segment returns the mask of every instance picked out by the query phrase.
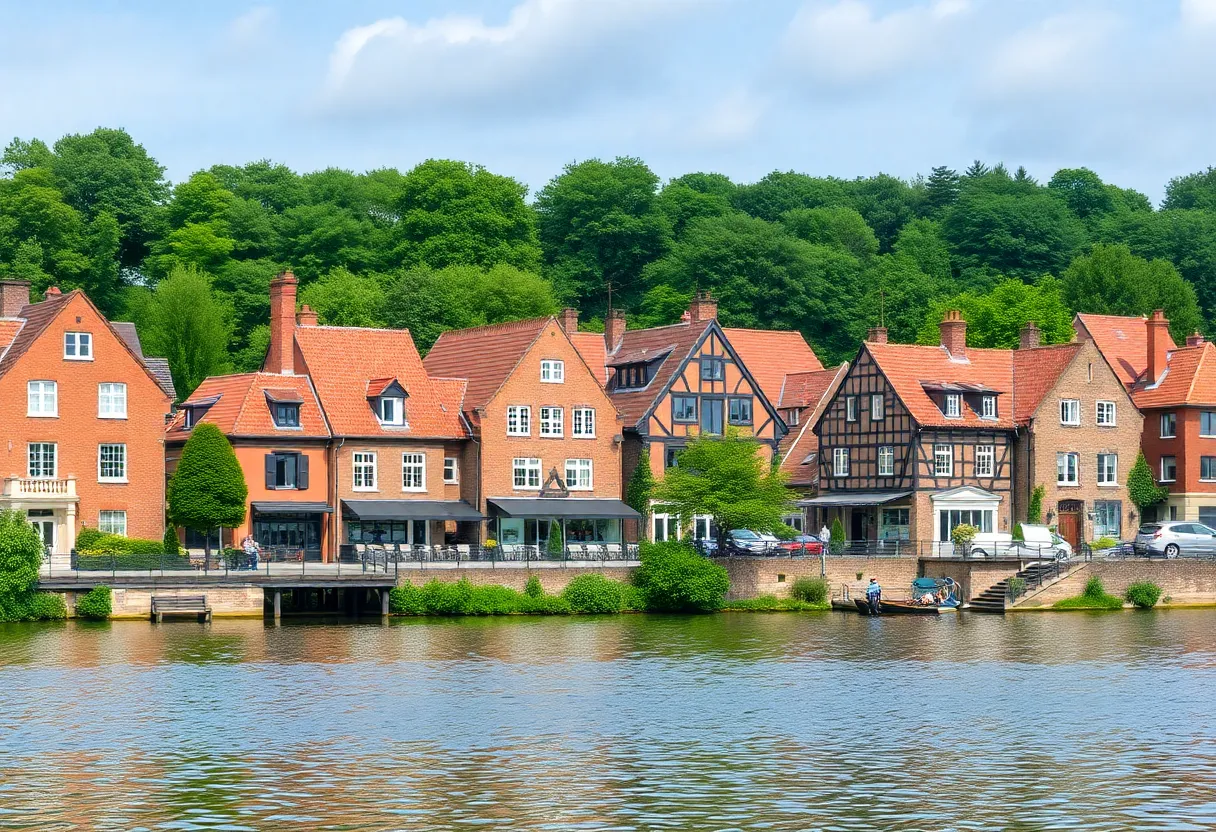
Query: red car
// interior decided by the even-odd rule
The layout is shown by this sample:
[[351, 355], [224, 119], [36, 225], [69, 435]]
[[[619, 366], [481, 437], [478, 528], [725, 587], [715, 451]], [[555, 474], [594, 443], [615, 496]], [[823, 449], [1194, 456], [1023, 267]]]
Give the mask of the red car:
[[818, 555], [822, 553], [823, 545], [817, 537], [810, 535], [800, 535], [790, 540], [779, 542], [777, 549], [783, 553], [798, 554]]

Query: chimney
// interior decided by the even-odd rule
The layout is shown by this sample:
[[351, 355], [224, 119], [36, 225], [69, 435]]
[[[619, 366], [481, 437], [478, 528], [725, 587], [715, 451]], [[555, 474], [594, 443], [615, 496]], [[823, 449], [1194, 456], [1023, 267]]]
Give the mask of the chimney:
[[45, 290], [44, 294], [44, 298], [48, 300], [55, 296], [59, 296], [62, 294], [60, 290], [57, 286], [50, 286]]
[[1041, 343], [1041, 332], [1034, 321], [1029, 321], [1020, 329], [1019, 345], [1019, 349], [1031, 349], [1039, 347]]
[[1201, 346], [1204, 342], [1204, 337], [1197, 331], [1186, 338], [1186, 347], [1194, 347]]
[[606, 349], [609, 353], [615, 350], [620, 343], [626, 330], [626, 318], [623, 310], [613, 309], [608, 312], [604, 330]]
[[689, 309], [689, 315], [691, 323], [701, 323], [716, 319], [718, 310], [718, 301], [712, 297], [708, 291], [699, 291], [691, 302]]
[[884, 326], [870, 328], [867, 333], [866, 341], [871, 343], [884, 344], [888, 343], [888, 329]]
[[298, 281], [291, 272], [287, 271], [276, 276], [270, 283], [270, 341], [264, 371], [271, 373], [286, 374], [294, 374], [294, 329], [296, 321], [296, 298]]
[[296, 314], [296, 322], [297, 326], [318, 326], [318, 315], [309, 305], [304, 304]]
[[966, 322], [962, 318], [959, 309], [947, 310], [943, 321], [939, 324], [940, 340], [941, 346], [945, 348], [951, 357], [964, 357], [966, 352], [965, 342], [966, 338]]
[[1162, 309], [1156, 309], [1146, 321], [1147, 339], [1147, 377], [1150, 384], [1159, 381], [1166, 368], [1169, 348], [1170, 339], [1168, 327], [1169, 323], [1165, 317]]
[[0, 317], [6, 317], [10, 318], [19, 316], [22, 308], [30, 302], [30, 281], [13, 278], [0, 280]]
[[578, 321], [579, 313], [577, 309], [567, 307], [563, 309], [559, 316], [559, 322], [562, 328], [566, 333], [572, 334], [578, 331]]

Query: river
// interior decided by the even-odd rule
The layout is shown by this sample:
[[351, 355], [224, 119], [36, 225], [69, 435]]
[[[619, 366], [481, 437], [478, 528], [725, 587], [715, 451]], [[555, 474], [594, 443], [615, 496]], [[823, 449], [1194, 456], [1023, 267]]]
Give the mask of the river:
[[213, 623], [7, 625], [0, 633], [0, 829], [103, 830], [724, 829], [1198, 830], [1216, 828], [1216, 610], [870, 619], [848, 614], [732, 614], [698, 617], [400, 620], [385, 624], [218, 620]]

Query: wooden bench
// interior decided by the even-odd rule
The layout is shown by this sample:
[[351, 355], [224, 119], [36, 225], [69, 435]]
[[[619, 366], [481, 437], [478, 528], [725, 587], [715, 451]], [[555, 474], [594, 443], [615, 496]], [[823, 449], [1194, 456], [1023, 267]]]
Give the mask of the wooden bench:
[[205, 594], [193, 596], [153, 596], [151, 600], [151, 617], [157, 623], [161, 623], [165, 615], [194, 615], [201, 621], [211, 621], [212, 611], [208, 605]]

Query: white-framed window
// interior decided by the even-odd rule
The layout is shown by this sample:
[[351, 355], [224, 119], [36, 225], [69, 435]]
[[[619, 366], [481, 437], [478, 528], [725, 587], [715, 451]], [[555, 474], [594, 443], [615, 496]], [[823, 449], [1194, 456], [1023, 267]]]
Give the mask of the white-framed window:
[[1160, 414], [1160, 421], [1159, 438], [1175, 438], [1176, 434], [1176, 415], [1173, 411]]
[[870, 417], [871, 421], [879, 421], [884, 419], [885, 410], [884, 409], [884, 396], [881, 394], [871, 394], [870, 399]]
[[513, 463], [513, 483], [515, 489], [539, 489], [541, 485], [541, 460], [537, 458], [514, 458]]
[[564, 383], [564, 361], [551, 359], [541, 360], [541, 374], [540, 381], [547, 383]]
[[849, 475], [850, 467], [849, 448], [833, 448], [833, 476], [840, 477], [845, 477]]
[[981, 399], [981, 418], [988, 419], [997, 419], [996, 401], [996, 396], [992, 395], [983, 395]]
[[591, 490], [593, 486], [592, 471], [592, 459], [566, 459], [565, 471], [566, 485], [569, 490]]
[[32, 442], [27, 445], [28, 461], [28, 477], [39, 479], [54, 479], [57, 475], [57, 447], [55, 443], [39, 442]]
[[377, 453], [367, 451], [357, 451], [352, 454], [353, 473], [352, 488], [357, 491], [377, 491]]
[[1095, 406], [1096, 424], [1099, 426], [1116, 426], [1116, 402], [1110, 401], [1098, 400]]
[[127, 514], [125, 510], [100, 510], [98, 520], [98, 531], [106, 534], [110, 534], [125, 537], [127, 533]]
[[948, 476], [953, 476], [953, 445], [949, 444], [934, 444], [934, 477]]
[[678, 517], [664, 512], [652, 513], [652, 541], [661, 542], [680, 539]]
[[1160, 482], [1174, 482], [1176, 479], [1177, 468], [1176, 457], [1172, 455], [1161, 457], [1160, 469], [1161, 471]]
[[100, 444], [98, 455], [98, 478], [100, 482], [127, 482], [127, 449], [125, 444]]
[[1075, 452], [1057, 452], [1057, 485], [1077, 485], [1079, 481], [1079, 454]]
[[796, 426], [799, 424], [800, 410], [796, 408], [793, 408], [786, 411], [785, 420], [788, 426]]
[[1080, 404], [1079, 400], [1071, 399], [1066, 399], [1059, 402], [1060, 410], [1060, 422], [1062, 425], [1075, 426], [1080, 425]]
[[594, 408], [584, 407], [577, 407], [572, 409], [572, 436], [578, 438], [595, 438], [595, 412]]
[[544, 437], [562, 437], [564, 433], [564, 410], [559, 407], [541, 407], [539, 417], [539, 436]]
[[782, 522], [786, 525], [794, 529], [798, 534], [802, 534], [804, 529], [804, 516], [800, 513], [795, 513], [782, 516]]
[[402, 453], [402, 491], [426, 491], [425, 476], [426, 458], [424, 453]]
[[986, 445], [977, 445], [975, 449], [975, 476], [980, 477], [990, 477], [994, 476], [995, 464], [995, 446], [988, 444]]
[[948, 418], [961, 418], [961, 396], [958, 394], [946, 394], [944, 401], [945, 405], [944, 415]]
[[1200, 436], [1211, 438], [1216, 436], [1216, 411], [1201, 411], [1200, 416]]
[[400, 426], [404, 424], [404, 399], [400, 397], [384, 396], [377, 399], [376, 411], [378, 420], [382, 426]]
[[1111, 453], [1099, 453], [1097, 456], [1097, 481], [1098, 485], [1114, 486], [1118, 484], [1118, 459], [1117, 454]]
[[845, 397], [846, 415], [846, 421], [853, 422], [857, 421], [857, 397], [851, 395]]
[[90, 333], [84, 332], [64, 332], [64, 360], [82, 360], [89, 361], [93, 360], [92, 338]]
[[57, 417], [57, 383], [53, 381], [28, 381], [27, 386], [27, 416], [40, 418]]
[[127, 387], [126, 383], [108, 382], [98, 384], [98, 418], [122, 419], [127, 417]]
[[457, 458], [449, 457], [444, 458], [443, 480], [445, 484], [457, 484], [459, 480], [458, 467], [458, 462]]
[[878, 476], [894, 476], [894, 450], [893, 446], [885, 445], [878, 448], [877, 469]]
[[530, 436], [530, 406], [511, 405], [507, 407], [507, 436]]

